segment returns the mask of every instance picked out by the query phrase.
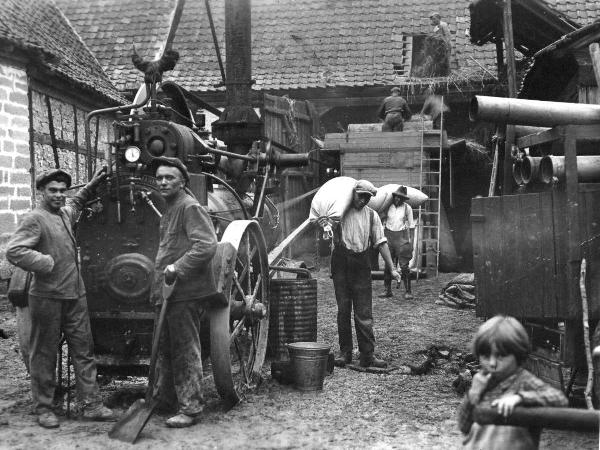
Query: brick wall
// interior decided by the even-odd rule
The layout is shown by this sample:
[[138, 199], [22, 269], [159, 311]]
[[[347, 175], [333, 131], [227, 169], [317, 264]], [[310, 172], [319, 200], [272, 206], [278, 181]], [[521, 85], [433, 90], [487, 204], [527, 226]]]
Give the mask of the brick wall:
[[[38, 202], [36, 190], [32, 192], [33, 180], [42, 171], [55, 167], [55, 159], [49, 123], [53, 123], [57, 154], [60, 167], [72, 175], [74, 185], [87, 182], [87, 166], [84, 118], [89, 109], [81, 109], [79, 99], [83, 94], [72, 89], [71, 96], [61, 96], [55, 92], [53, 86], [31, 88], [25, 70], [0, 62], [0, 280], [9, 277], [12, 271], [4, 256], [6, 243], [11, 234], [16, 228], [20, 218]], [[99, 167], [103, 164], [104, 156], [109, 147], [107, 143], [111, 138], [111, 119], [103, 116], [98, 123], [91, 121], [91, 142], [95, 156], [95, 166]], [[30, 152], [30, 141], [33, 145], [33, 161]], [[31, 112], [29, 108], [28, 91], [31, 98]], [[52, 94], [44, 93], [45, 89], [52, 90]], [[107, 106], [99, 103], [98, 108]]]
[[16, 228], [18, 217], [28, 211], [31, 207], [31, 178], [29, 173], [31, 166], [29, 148], [29, 120], [28, 116], [27, 77], [24, 70], [11, 66], [0, 64], [0, 234], [12, 232]]

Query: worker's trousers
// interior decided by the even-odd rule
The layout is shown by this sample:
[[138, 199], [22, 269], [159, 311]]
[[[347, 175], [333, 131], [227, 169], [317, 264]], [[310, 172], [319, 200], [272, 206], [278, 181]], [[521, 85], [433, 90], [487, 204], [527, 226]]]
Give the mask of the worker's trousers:
[[354, 310], [354, 322], [360, 354], [368, 358], [372, 356], [374, 352], [375, 340], [373, 330], [371, 269], [369, 251], [358, 253], [351, 251], [338, 244], [334, 249], [332, 255], [332, 275], [338, 309], [337, 319], [340, 353], [351, 353], [353, 348], [352, 337], [351, 318], [352, 310]]
[[[384, 232], [387, 239], [391, 257], [395, 266], [398, 263], [407, 294], [411, 292], [411, 285], [409, 264], [412, 257], [412, 252], [413, 250], [408, 236], [409, 230], [393, 231], [385, 228]], [[391, 290], [392, 277], [390, 268], [386, 267], [384, 271], [384, 285], [386, 292], [390, 292]]]
[[192, 416], [202, 412], [205, 403], [202, 393], [202, 382], [203, 372], [201, 355], [200, 332], [200, 322], [204, 310], [200, 301], [194, 300], [187, 301], [173, 301], [168, 304], [164, 325], [161, 333], [157, 366], [155, 377], [154, 395], [162, 406], [171, 409], [178, 405], [178, 412]]
[[78, 398], [83, 407], [94, 407], [101, 403], [101, 399], [96, 378], [97, 371], [93, 353], [93, 344], [86, 298], [75, 300], [50, 299], [33, 295], [29, 295], [29, 307], [31, 318], [30, 351], [30, 368], [31, 386], [34, 412], [38, 414], [51, 410], [56, 386], [56, 376], [57, 354], [62, 332], [66, 339], [71, 357], [74, 366], [76, 386]]

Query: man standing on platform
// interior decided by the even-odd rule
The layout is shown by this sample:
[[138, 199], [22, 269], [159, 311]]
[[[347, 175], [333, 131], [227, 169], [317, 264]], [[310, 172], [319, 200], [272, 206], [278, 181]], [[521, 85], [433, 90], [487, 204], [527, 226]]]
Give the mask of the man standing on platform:
[[379, 118], [383, 120], [382, 131], [403, 131], [404, 121], [406, 120], [410, 120], [412, 113], [406, 100], [400, 96], [401, 90], [397, 87], [391, 88], [391, 95], [385, 98], [380, 107], [377, 114]]
[[[354, 188], [352, 204], [341, 220], [334, 232], [334, 248], [331, 261], [331, 269], [338, 310], [337, 319], [339, 338], [340, 354], [335, 360], [336, 366], [344, 366], [352, 361], [352, 342], [351, 313], [354, 308], [354, 322], [360, 354], [359, 362], [361, 366], [383, 368], [388, 367], [386, 362], [374, 356], [375, 340], [373, 330], [371, 266], [369, 251], [370, 247], [378, 248], [392, 276], [399, 281], [400, 276], [393, 266], [380, 218], [377, 213], [366, 205], [377, 190], [369, 181], [359, 179]], [[324, 226], [328, 220], [324, 218], [319, 221], [320, 225]]]
[[[413, 297], [411, 290], [411, 275], [409, 267], [409, 263], [412, 258], [413, 248], [411, 237], [414, 231], [415, 223], [412, 207], [405, 202], [409, 199], [406, 186], [401, 186], [392, 194], [393, 200], [387, 212], [387, 217], [385, 223], [385, 236], [388, 242], [389, 248], [394, 266], [399, 263], [401, 270], [401, 274], [406, 291], [405, 295], [405, 299], [412, 299]], [[384, 280], [385, 292], [379, 296], [385, 298], [394, 296], [391, 289], [392, 277], [390, 270], [386, 267], [384, 274]]]

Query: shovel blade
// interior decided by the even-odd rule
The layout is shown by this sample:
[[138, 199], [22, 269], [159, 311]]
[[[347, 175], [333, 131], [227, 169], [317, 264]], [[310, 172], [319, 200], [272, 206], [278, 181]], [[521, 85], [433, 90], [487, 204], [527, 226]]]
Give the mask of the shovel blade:
[[137, 439], [139, 435], [151, 416], [156, 405], [154, 401], [147, 402], [143, 399], [137, 399], [130, 407], [117, 423], [111, 429], [108, 434], [110, 438], [133, 444]]

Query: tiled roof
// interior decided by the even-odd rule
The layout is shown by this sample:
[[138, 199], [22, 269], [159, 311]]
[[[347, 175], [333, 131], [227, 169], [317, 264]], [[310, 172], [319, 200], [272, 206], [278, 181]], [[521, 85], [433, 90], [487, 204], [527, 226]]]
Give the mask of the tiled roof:
[[26, 52], [45, 68], [58, 76], [87, 90], [92, 91], [112, 101], [122, 103], [123, 99], [103, 70], [101, 66], [84, 44], [65, 16], [56, 6], [52, 0], [3, 0], [0, 9], [0, 45], [10, 43]]
[[[454, 59], [458, 64], [458, 79], [466, 79], [472, 74], [487, 78], [480, 64], [495, 74], [495, 46], [474, 47], [468, 39], [469, 22], [468, 2], [464, 0], [432, 0], [425, 2], [410, 0], [252, 0], [253, 77], [256, 81], [254, 89], [286, 89], [337, 86], [370, 86], [398, 84], [403, 80], [393, 71], [393, 64], [402, 61], [402, 35], [430, 32], [429, 14], [437, 10], [451, 30]], [[132, 43], [136, 43], [139, 53], [146, 58], [154, 58], [167, 32], [168, 18], [176, 0], [56, 0], [117, 87], [123, 90], [136, 90], [143, 81], [142, 74], [134, 69], [130, 59]], [[181, 58], [174, 71], [166, 74], [166, 79], [174, 80], [190, 91], [213, 91], [221, 80], [203, 1], [187, 1], [173, 47], [180, 52]], [[224, 0], [210, 0], [220, 48], [224, 54]]]
[[[566, 34], [600, 19], [600, 0], [511, 0], [514, 38], [515, 47], [527, 56], [531, 56], [543, 48], [556, 41]], [[495, 0], [475, 0], [470, 3], [471, 17], [471, 34], [472, 42], [479, 44], [485, 44], [503, 37], [503, 7], [502, 2]]]
[[600, 0], [544, 0], [549, 6], [566, 15], [572, 20], [583, 26], [600, 19]]

